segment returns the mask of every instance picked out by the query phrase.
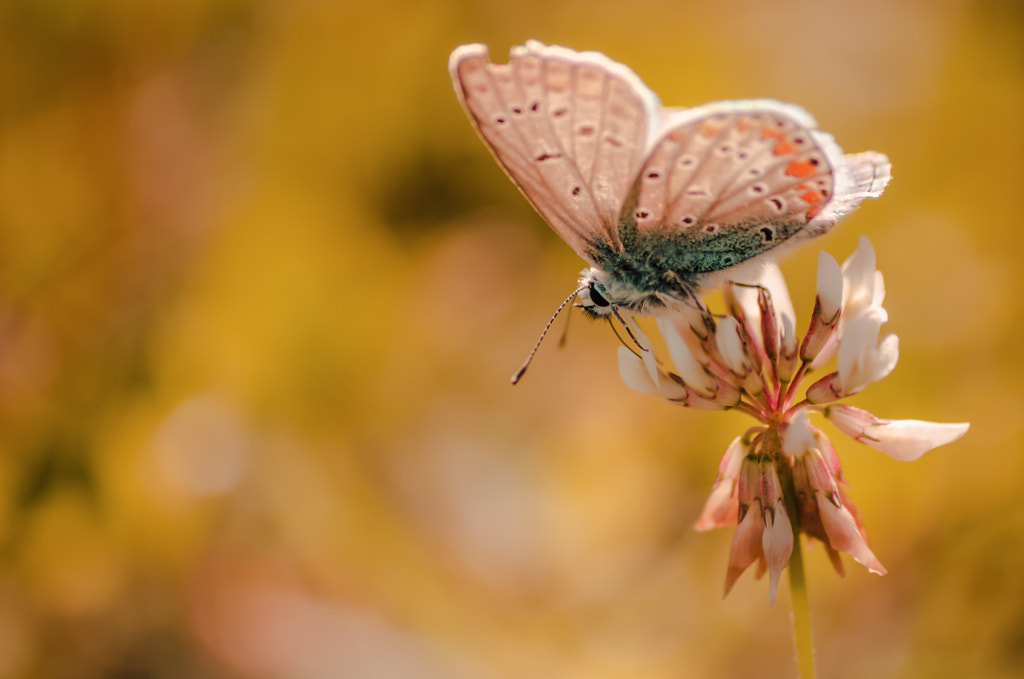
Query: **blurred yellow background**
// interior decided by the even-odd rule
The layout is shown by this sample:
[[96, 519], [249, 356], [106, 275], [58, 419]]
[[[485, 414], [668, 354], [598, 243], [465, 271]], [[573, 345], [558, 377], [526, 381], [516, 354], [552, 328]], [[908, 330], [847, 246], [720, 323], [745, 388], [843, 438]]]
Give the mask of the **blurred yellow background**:
[[617, 377], [615, 337], [602, 325], [573, 320], [565, 350], [549, 340], [520, 387], [507, 383], [557, 303], [572, 289], [582, 263], [538, 218], [495, 165], [459, 108], [445, 67], [449, 51], [463, 42], [487, 42], [496, 62], [527, 38], [604, 52], [634, 69], [667, 105], [685, 106], [723, 98], [768, 97], [801, 104], [849, 151], [882, 150], [892, 158], [894, 181], [884, 196], [783, 265], [803, 327], [810, 313], [818, 248], [847, 258], [862, 233], [872, 238], [887, 285], [888, 330], [900, 334], [902, 354], [896, 373], [849, 402], [886, 417], [972, 422], [965, 439], [904, 464], [835, 435], [853, 495], [887, 576], [876, 578], [847, 558], [847, 578], [834, 575], [821, 548], [807, 553], [818, 666], [821, 677], [1020, 677], [1024, 671], [1024, 444], [1021, 196], [1024, 189], [1024, 12], [1015, 0], [635, 2], [331, 2], [327, 0], [215, 0], [105, 1], [7, 0], [0, 16], [0, 679], [31, 677], [458, 679], [794, 676], [787, 591], [769, 608], [766, 583], [745, 575], [726, 601], [721, 597], [731, 532], [692, 532], [725, 445], [749, 423], [739, 414], [689, 412], [628, 390]]

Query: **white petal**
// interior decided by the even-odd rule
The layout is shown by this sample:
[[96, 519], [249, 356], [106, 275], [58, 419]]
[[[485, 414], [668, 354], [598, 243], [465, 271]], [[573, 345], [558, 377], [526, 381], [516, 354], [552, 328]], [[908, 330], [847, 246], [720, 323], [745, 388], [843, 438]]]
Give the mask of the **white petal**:
[[872, 372], [871, 382], [876, 382], [881, 380], [888, 376], [895, 368], [898, 362], [899, 354], [899, 344], [898, 337], [894, 334], [890, 333], [883, 338], [879, 344], [874, 356], [874, 366]]
[[908, 461], [916, 459], [932, 448], [959, 440], [967, 431], [970, 423], [941, 423], [913, 420], [892, 420], [888, 424], [871, 428], [868, 438], [860, 439], [866, 444], [889, 455], [895, 459]]
[[734, 308], [738, 307], [749, 321], [751, 326], [758, 334], [758, 340], [760, 340], [760, 312], [758, 306], [758, 290], [755, 286], [760, 284], [758, 277], [744, 282], [744, 285], [728, 285], [723, 289], [726, 305], [731, 314]]
[[840, 343], [841, 336], [837, 333], [831, 333], [824, 346], [819, 350], [817, 355], [809, 366], [814, 370], [819, 369], [835, 355]]
[[842, 269], [846, 285], [844, 291], [844, 308], [856, 313], [870, 305], [874, 297], [876, 268], [875, 261], [875, 254], [870, 242], [865, 236], [861, 236], [856, 250], [843, 264]]
[[817, 283], [817, 295], [821, 305], [821, 317], [827, 320], [833, 319], [843, 300], [844, 281], [842, 273], [836, 260], [828, 253], [820, 250], [818, 260]]
[[886, 454], [898, 460], [909, 461], [917, 459], [930, 449], [952, 442], [960, 438], [969, 429], [969, 423], [941, 423], [913, 420], [882, 420], [866, 411], [850, 406], [839, 404], [825, 408], [825, 416], [835, 427], [848, 436]]
[[622, 345], [618, 347], [619, 368], [622, 379], [629, 388], [641, 393], [659, 394], [659, 390], [647, 370], [643, 361], [630, 350]]
[[837, 353], [837, 372], [841, 395], [847, 395], [859, 392], [871, 382], [874, 355], [877, 345], [879, 330], [883, 321], [878, 313], [869, 310], [851, 319], [844, 329]]
[[767, 288], [770, 294], [778, 326], [784, 328], [787, 324], [785, 319], [789, 319], [789, 325], [795, 325], [796, 316], [792, 301], [784, 278], [778, 266], [773, 263], [765, 268], [761, 277], [760, 284]]
[[660, 382], [659, 377], [659, 369], [656, 358], [653, 351], [652, 344], [645, 334], [639, 327], [632, 316], [626, 316], [625, 319], [627, 326], [632, 332], [640, 346], [647, 350], [640, 350], [639, 354], [647, 370], [652, 382], [657, 385]]
[[880, 271], [875, 271], [874, 289], [871, 301], [872, 306], [881, 306], [884, 300], [885, 294], [884, 278]]
[[817, 447], [817, 441], [813, 431], [809, 424], [806, 411], [802, 409], [785, 427], [782, 432], [782, 444], [783, 452], [791, 457], [800, 457], [807, 451]]
[[797, 331], [795, 325], [795, 319], [787, 316], [780, 316], [781, 323], [780, 330], [782, 355], [786, 357], [792, 357], [793, 362], [797, 360], [796, 352], [797, 350]]
[[727, 316], [719, 321], [716, 328], [716, 341], [719, 352], [726, 366], [735, 373], [742, 376], [748, 372], [745, 359], [745, 354], [739, 334], [739, 323], [733, 316]]
[[[686, 384], [693, 387], [707, 396], [713, 396], [717, 382], [715, 378], [706, 371], [678, 330], [678, 325], [666, 317], [658, 317], [657, 325], [666, 343], [671, 358], [680, 376]], [[685, 325], [685, 329], [689, 330], [689, 326]]]

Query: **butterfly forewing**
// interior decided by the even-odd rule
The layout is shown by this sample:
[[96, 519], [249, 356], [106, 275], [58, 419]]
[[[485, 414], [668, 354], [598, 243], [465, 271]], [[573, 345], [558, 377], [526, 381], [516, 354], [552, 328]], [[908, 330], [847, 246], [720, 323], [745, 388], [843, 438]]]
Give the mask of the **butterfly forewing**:
[[486, 59], [486, 48], [475, 44], [455, 50], [449, 63], [453, 81], [468, 114], [502, 166], [552, 228], [588, 261], [595, 242], [605, 242], [619, 249], [618, 221], [627, 192], [632, 186], [644, 157], [648, 120], [654, 115], [651, 102], [657, 100], [634, 75], [602, 55], [573, 53], [569, 57], [556, 48], [531, 43], [513, 50], [509, 64], [490, 64]]

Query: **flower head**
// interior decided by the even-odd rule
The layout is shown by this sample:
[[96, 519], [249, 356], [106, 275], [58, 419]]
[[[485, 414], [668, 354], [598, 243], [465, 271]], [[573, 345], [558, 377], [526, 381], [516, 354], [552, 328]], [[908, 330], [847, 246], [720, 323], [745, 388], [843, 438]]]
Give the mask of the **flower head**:
[[[788, 563], [797, 533], [821, 541], [838, 573], [843, 574], [841, 551], [877, 574], [887, 571], [868, 546], [866, 531], [850, 498], [838, 456], [826, 434], [810, 424], [809, 414], [821, 415], [839, 431], [898, 460], [914, 460], [932, 448], [961, 438], [969, 424], [880, 419], [869, 412], [837, 402], [890, 375], [898, 362], [898, 339], [893, 333], [878, 339], [888, 315], [883, 306], [884, 286], [870, 242], [862, 236], [856, 251], [841, 267], [825, 252], [819, 258], [817, 296], [807, 332], [800, 341], [795, 332], [795, 313], [779, 269], [771, 265], [754, 285], [729, 283], [724, 293], [729, 314], [717, 319], [706, 313], [682, 313], [657, 319], [675, 369], [665, 369], [650, 350], [639, 355], [625, 346], [619, 349], [620, 372], [627, 385], [638, 391], [659, 395], [673, 403], [700, 409], [737, 409], [752, 415], [758, 422], [729, 445], [719, 467], [719, 475], [695, 527], [699, 530], [736, 525], [724, 589], [728, 592], [744, 570], [756, 563], [758, 575], [769, 573], [769, 599], [774, 600], [781, 573]], [[835, 369], [801, 391], [809, 374], [835, 357]], [[638, 340], [649, 346], [641, 330], [630, 320], [630, 327]]]

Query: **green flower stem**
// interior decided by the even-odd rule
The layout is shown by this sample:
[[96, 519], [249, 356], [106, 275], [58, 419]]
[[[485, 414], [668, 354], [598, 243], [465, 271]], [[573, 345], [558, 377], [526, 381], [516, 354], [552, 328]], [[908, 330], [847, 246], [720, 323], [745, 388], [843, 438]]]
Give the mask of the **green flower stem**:
[[798, 533], [794, 539], [794, 545], [788, 566], [791, 598], [793, 630], [798, 671], [798, 678], [803, 679], [813, 679], [815, 675], [812, 639], [807, 588], [802, 553], [800, 537]]
[[794, 639], [799, 679], [815, 679], [814, 660], [807, 587], [802, 552], [801, 534], [792, 469], [786, 462], [776, 466], [778, 471], [788, 514], [794, 535], [793, 547], [788, 566]]

